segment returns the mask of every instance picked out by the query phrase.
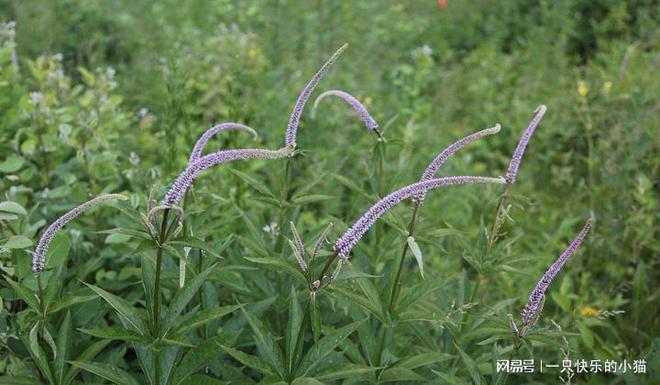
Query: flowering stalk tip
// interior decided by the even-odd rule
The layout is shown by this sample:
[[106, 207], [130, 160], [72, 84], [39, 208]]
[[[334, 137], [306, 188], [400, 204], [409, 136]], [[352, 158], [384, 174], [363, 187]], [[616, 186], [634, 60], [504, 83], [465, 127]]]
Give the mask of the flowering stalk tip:
[[226, 123], [222, 123], [212, 127], [205, 131], [199, 138], [195, 144], [189, 158], [189, 165], [200, 159], [202, 151], [207, 142], [214, 136], [222, 131], [233, 130], [243, 131], [253, 135], [255, 141], [258, 137], [257, 132], [250, 127], [239, 123], [227, 122]]
[[550, 284], [562, 268], [568, 259], [575, 253], [595, 222], [595, 219], [592, 215], [568, 247], [548, 269], [541, 278], [531, 293], [528, 301], [522, 313], [522, 324], [520, 336], [524, 336], [531, 327], [535, 324], [539, 317], [542, 310], [542, 305], [545, 293]]
[[294, 148], [291, 146], [287, 146], [278, 150], [250, 149], [241, 149], [220, 151], [203, 156], [193, 163], [188, 166], [175, 180], [163, 200], [163, 205], [170, 206], [178, 205], [195, 178], [203, 171], [215, 165], [235, 160], [260, 158], [265, 159], [275, 159], [287, 157], [294, 153]]
[[[439, 169], [447, 160], [450, 157], [458, 151], [470, 143], [485, 136], [496, 134], [500, 131], [501, 127], [499, 123], [492, 127], [476, 132], [461, 139], [455, 142], [443, 150], [429, 165], [420, 178], [420, 182], [429, 180], [433, 178]], [[413, 198], [415, 205], [419, 206], [423, 201], [425, 197], [425, 193], [424, 192], [417, 195]]]
[[340, 260], [347, 261], [351, 250], [366, 232], [371, 228], [378, 218], [403, 200], [424, 193], [429, 190], [444, 186], [464, 184], [502, 184], [506, 181], [502, 178], [482, 177], [474, 176], [454, 176], [427, 180], [404, 187], [391, 193], [383, 198], [367, 210], [335, 243], [335, 250], [338, 254]]
[[514, 183], [517, 175], [521, 160], [524, 154], [526, 148], [536, 128], [543, 117], [547, 109], [546, 105], [539, 105], [535, 111], [536, 114], [521, 137], [510, 161], [507, 173], [505, 177], [507, 179], [507, 183], [512, 184]]
[[337, 96], [343, 100], [353, 108], [364, 123], [367, 129], [375, 133], [377, 137], [382, 138], [380, 131], [378, 130], [379, 126], [363, 104], [353, 96], [341, 90], [331, 90], [325, 92], [318, 96], [313, 105], [312, 115], [314, 116], [318, 106], [322, 100], [329, 96]]
[[285, 144], [288, 146], [295, 146], [297, 130], [304, 107], [311, 94], [320, 81], [325, 75], [341, 54], [347, 48], [348, 44], [344, 44], [334, 53], [314, 75], [307, 84], [299, 96], [291, 113], [285, 136]]
[[49, 226], [43, 233], [33, 254], [32, 266], [34, 273], [40, 273], [44, 271], [46, 264], [46, 255], [54, 235], [65, 226], [65, 225], [88, 209], [104, 202], [114, 200], [126, 200], [129, 198], [120, 194], [105, 194], [96, 197], [72, 209], [60, 217]]

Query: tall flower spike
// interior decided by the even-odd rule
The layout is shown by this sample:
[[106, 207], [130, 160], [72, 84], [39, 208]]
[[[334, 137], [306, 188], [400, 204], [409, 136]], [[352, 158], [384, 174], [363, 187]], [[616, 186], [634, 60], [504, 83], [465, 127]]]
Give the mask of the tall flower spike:
[[43, 233], [36, 247], [33, 255], [32, 266], [34, 272], [39, 273], [44, 271], [46, 263], [46, 255], [54, 235], [68, 223], [86, 210], [103, 202], [114, 200], [124, 200], [128, 199], [126, 196], [118, 194], [106, 194], [94, 198], [72, 209], [60, 217], [49, 226]]
[[189, 165], [200, 159], [202, 151], [207, 142], [214, 136], [219, 133], [223, 131], [230, 130], [237, 130], [246, 132], [252, 134], [255, 140], [259, 137], [256, 131], [250, 127], [242, 124], [230, 122], [225, 122], [227, 123], [222, 123], [210, 128], [203, 133], [199, 138], [195, 144], [189, 158]]
[[378, 218], [401, 201], [429, 190], [444, 186], [464, 184], [504, 184], [505, 180], [501, 178], [470, 176], [455, 176], [433, 179], [409, 185], [393, 192], [383, 198], [371, 207], [356, 221], [354, 225], [339, 238], [335, 243], [335, 250], [338, 254], [341, 260], [347, 260], [351, 250], [366, 232], [371, 228]]
[[167, 206], [171, 206], [178, 205], [182, 199], [185, 193], [198, 175], [203, 171], [215, 165], [235, 160], [260, 158], [265, 159], [276, 159], [290, 156], [294, 151], [293, 147], [289, 146], [273, 151], [274, 150], [255, 149], [243, 149], [219, 151], [202, 157], [198, 160], [191, 164], [178, 176], [165, 196], [162, 203]]
[[582, 229], [568, 247], [548, 269], [541, 278], [531, 293], [528, 301], [522, 313], [522, 326], [519, 335], [524, 336], [529, 329], [536, 323], [542, 309], [542, 304], [545, 293], [550, 284], [566, 262], [576, 251], [594, 224], [593, 215], [586, 223]]
[[379, 126], [362, 103], [351, 95], [343, 91], [337, 90], [331, 90], [325, 92], [318, 96], [313, 105], [312, 115], [314, 116], [319, 103], [325, 98], [329, 96], [336, 96], [342, 99], [352, 107], [357, 113], [360, 118], [364, 123], [367, 129], [375, 133], [379, 139], [383, 138], [379, 130], [378, 131]]
[[304, 244], [293, 222], [290, 222], [290, 225], [294, 241], [289, 241], [293, 251], [300, 266], [305, 273], [307, 270], [307, 265], [305, 261], [306, 252], [305, 249]]
[[[497, 124], [493, 127], [476, 132], [457, 141], [446, 148], [431, 162], [420, 178], [420, 182], [432, 179], [439, 169], [446, 161], [450, 157], [468, 144], [485, 136], [492, 135], [498, 133], [501, 128], [500, 124]], [[426, 193], [421, 193], [413, 198], [415, 204], [418, 205], [422, 204]]]
[[541, 105], [535, 110], [536, 114], [521, 137], [510, 161], [507, 173], [505, 177], [508, 184], [514, 184], [520, 164], [522, 158], [526, 148], [537, 126], [543, 117], [547, 109], [546, 105]]
[[285, 136], [285, 142], [286, 146], [291, 146], [295, 148], [296, 144], [296, 137], [298, 125], [305, 105], [311, 94], [320, 81], [325, 75], [341, 54], [349, 44], [343, 44], [314, 75], [307, 84], [299, 96], [292, 111], [288, 124]]

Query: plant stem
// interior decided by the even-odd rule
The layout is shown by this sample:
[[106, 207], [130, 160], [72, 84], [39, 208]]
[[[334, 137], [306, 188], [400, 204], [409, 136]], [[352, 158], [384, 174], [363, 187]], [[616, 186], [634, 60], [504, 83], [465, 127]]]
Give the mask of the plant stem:
[[492, 249], [495, 242], [498, 236], [499, 230], [502, 224], [501, 220], [502, 212], [506, 204], [511, 185], [512, 184], [507, 183], [504, 188], [504, 189], [497, 206], [495, 218], [492, 224], [491, 229], [488, 234], [488, 239], [486, 255], [488, 257], [491, 255]]
[[[397, 298], [400, 286], [400, 280], [401, 274], [405, 260], [407, 254], [408, 246], [407, 242], [406, 242], [401, 253], [398, 266], [389, 299], [388, 308], [391, 315], [394, 312], [396, 300]], [[413, 213], [410, 221], [408, 227], [408, 236], [413, 236], [414, 231], [416, 223], [418, 216], [418, 211], [419, 205], [415, 204], [413, 208]]]
[[[170, 209], [165, 209], [163, 212], [163, 217], [161, 225], [159, 240], [159, 248], [157, 248], [155, 282], [153, 296], [153, 314], [154, 336], [155, 339], [160, 339], [160, 284], [163, 248], [162, 245], [166, 242], [167, 226], [167, 222]], [[160, 365], [161, 361], [160, 352], [160, 347], [156, 346], [156, 349], [154, 353], [154, 371], [155, 385], [160, 385]]]
[[290, 175], [291, 173], [292, 161], [290, 157], [286, 161], [285, 170], [285, 174], [281, 191], [280, 196], [280, 204], [277, 227], [278, 234], [277, 235], [275, 245], [275, 251], [279, 253], [282, 249], [283, 237], [283, 228], [286, 217], [286, 214], [288, 202], [290, 181]]

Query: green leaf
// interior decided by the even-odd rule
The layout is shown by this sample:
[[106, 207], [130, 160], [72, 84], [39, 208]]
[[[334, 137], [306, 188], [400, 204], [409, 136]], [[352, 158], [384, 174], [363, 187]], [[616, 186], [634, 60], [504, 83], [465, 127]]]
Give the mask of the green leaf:
[[0, 211], [19, 215], [27, 215], [27, 212], [24, 207], [17, 203], [12, 201], [2, 201], [4, 202], [0, 202]]
[[221, 348], [236, 360], [242, 364], [259, 372], [269, 376], [274, 374], [269, 364], [260, 358], [226, 346], [218, 344]]
[[419, 367], [422, 367], [439, 362], [445, 361], [454, 358], [451, 354], [438, 352], [428, 352], [414, 355], [396, 363], [395, 367], [402, 367], [408, 369], [415, 369]]
[[469, 355], [468, 355], [455, 343], [453, 344], [459, 353], [463, 362], [475, 385], [479, 385], [486, 382], [485, 381], [480, 372], [476, 364]]
[[181, 384], [184, 385], [225, 385], [230, 383], [223, 381], [211, 377], [199, 375], [195, 375], [190, 377]]
[[16, 376], [8, 375], [0, 378], [0, 385], [41, 385], [42, 383], [36, 379], [31, 377], [21, 376]]
[[413, 371], [409, 369], [401, 367], [392, 367], [384, 370], [380, 377], [380, 383], [393, 382], [397, 382], [416, 381], [427, 382], [427, 379], [424, 377], [419, 375]]
[[70, 312], [67, 312], [59, 328], [56, 349], [57, 353], [55, 357], [54, 364], [55, 375], [60, 385], [64, 382], [65, 370], [64, 364], [70, 350], [71, 344], [70, 338], [71, 334], [71, 316]]
[[71, 245], [68, 237], [65, 232], [57, 232], [54, 236], [46, 256], [47, 268], [55, 268], [65, 264], [68, 256]]
[[96, 295], [80, 296], [65, 295], [64, 298], [55, 301], [49, 309], [48, 314], [54, 314], [62, 310], [80, 303], [85, 303], [98, 297]]
[[85, 329], [83, 328], [77, 329], [81, 332], [93, 336], [100, 338], [112, 340], [132, 341], [135, 342], [147, 343], [147, 340], [141, 335], [134, 331], [126, 329], [115, 327], [111, 327], [107, 328]]
[[39, 368], [43, 374], [45, 374], [51, 383], [54, 382], [53, 374], [52, 369], [49, 363], [49, 360], [39, 343], [39, 339], [38, 335], [41, 327], [41, 320], [34, 325], [29, 334], [29, 339], [28, 337], [30, 353], [32, 354], [35, 363]]
[[276, 197], [269, 189], [266, 185], [260, 182], [256, 179], [242, 172], [235, 169], [230, 169], [230, 171], [262, 194], [274, 199], [276, 199]]
[[345, 364], [338, 366], [334, 366], [324, 370], [315, 375], [315, 378], [322, 381], [332, 381], [349, 378], [353, 380], [358, 380], [379, 369], [377, 367], [373, 367], [351, 364]]
[[387, 319], [383, 316], [380, 305], [376, 305], [368, 299], [355, 293], [350, 290], [345, 289], [338, 286], [333, 286], [330, 293], [344, 297], [350, 301], [361, 307], [373, 315], [383, 323], [388, 323]]
[[412, 253], [416, 260], [420, 270], [420, 273], [423, 280], [424, 277], [424, 266], [422, 253], [419, 247], [414, 238], [415, 237], [409, 236], [407, 240], [408, 245]]
[[28, 238], [22, 235], [15, 235], [10, 237], [6, 243], [2, 246], [8, 249], [24, 249], [32, 246], [33, 242]]
[[300, 378], [296, 378], [293, 382], [290, 383], [293, 385], [324, 385], [324, 383], [314, 378], [306, 377], [298, 377]]
[[245, 259], [251, 262], [271, 266], [278, 270], [284, 271], [288, 273], [298, 280], [303, 285], [307, 286], [307, 281], [305, 277], [298, 267], [296, 267], [282, 260], [283, 259], [269, 257], [263, 258], [246, 257]]
[[293, 369], [293, 365], [297, 358], [294, 356], [298, 339], [298, 337], [302, 322], [302, 311], [297, 299], [295, 288], [292, 285], [290, 292], [290, 301], [286, 335], [287, 363], [289, 373], [291, 373]]
[[148, 319], [152, 319], [153, 299], [153, 292], [155, 285], [155, 276], [156, 274], [155, 261], [144, 253], [141, 257], [141, 268], [142, 284], [145, 295], [147, 313]]
[[10, 155], [4, 162], [0, 163], [0, 172], [8, 174], [18, 171], [23, 165], [25, 161], [22, 157], [15, 155]]
[[30, 306], [34, 311], [39, 312], [40, 310], [39, 304], [36, 295], [23, 286], [19, 283], [12, 281], [8, 276], [4, 276], [5, 279], [20, 298]]
[[280, 377], [283, 377], [284, 369], [282, 362], [281, 353], [277, 349], [273, 336], [265, 329], [260, 321], [254, 318], [241, 305], [241, 309], [247, 321], [254, 333], [254, 338], [259, 349], [268, 359], [273, 369], [275, 369]]
[[220, 349], [218, 349], [218, 344], [228, 337], [221, 335], [212, 338], [203, 342], [193, 349], [190, 349], [183, 357], [177, 366], [171, 378], [171, 384], [175, 385], [179, 385], [189, 377], [197, 372], [206, 365], [218, 357], [221, 353]]
[[[98, 354], [109, 344], [110, 344], [111, 340], [103, 340], [95, 342], [83, 351], [77, 358], [78, 361], [87, 361], [92, 359]], [[80, 368], [74, 366], [70, 366], [65, 376], [63, 384], [66, 385], [71, 383], [80, 370]]]
[[139, 318], [137, 309], [132, 307], [124, 300], [94, 285], [84, 283], [86, 285], [100, 296], [112, 307], [117, 311], [120, 316], [124, 319], [142, 335], [145, 335], [145, 326], [141, 318]]
[[316, 373], [314, 369], [322, 363], [324, 358], [334, 351], [334, 350], [339, 344], [356, 330], [365, 320], [361, 320], [345, 326], [331, 332], [322, 338], [308, 351], [300, 365], [297, 372], [304, 376]]
[[222, 258], [216, 251], [211, 248], [209, 244], [199, 239], [191, 237], [184, 238], [180, 238], [175, 240], [169, 241], [165, 244], [170, 245], [178, 245], [185, 246], [206, 251], [209, 255], [215, 258], [221, 259]]
[[125, 371], [108, 364], [74, 361], [70, 361], [71, 364], [83, 370], [87, 371], [118, 385], [140, 385], [140, 383], [131, 375]]
[[296, 197], [295, 197], [290, 201], [293, 203], [297, 205], [317, 202], [335, 199], [336, 197], [331, 195], [311, 194], [309, 195], [304, 195]]
[[205, 281], [210, 273], [217, 267], [217, 264], [213, 264], [195, 277], [186, 285], [178, 290], [171, 302], [168, 314], [168, 325], [172, 325], [174, 321], [192, 299]]
[[193, 316], [181, 321], [170, 334], [173, 336], [179, 336], [205, 324], [231, 313], [239, 309], [240, 305], [230, 305], [221, 307], [196, 311]]

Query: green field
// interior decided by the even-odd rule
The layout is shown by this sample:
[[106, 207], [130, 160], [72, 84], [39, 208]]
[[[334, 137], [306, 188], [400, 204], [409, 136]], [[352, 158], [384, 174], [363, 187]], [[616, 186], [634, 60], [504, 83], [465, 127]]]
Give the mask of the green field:
[[[654, 0], [296, 1], [0, 0], [0, 385], [55, 384], [184, 385], [249, 384], [660, 384], [658, 191], [660, 159], [659, 4]], [[457, 140], [498, 124], [502, 129], [469, 144], [450, 157], [434, 177], [485, 176], [498, 183], [446, 186], [428, 190], [422, 206], [406, 198], [372, 224], [379, 199], [417, 181], [436, 156]], [[548, 286], [531, 320], [521, 316], [533, 288], [591, 217], [593, 228]], [[295, 141], [284, 138], [296, 100], [315, 73], [346, 42], [347, 46], [319, 82], [302, 111]], [[337, 89], [352, 95], [377, 122], [382, 139], [370, 132], [352, 107], [334, 94], [313, 105], [320, 94]], [[212, 135], [198, 160], [190, 152], [204, 131], [226, 121], [253, 127], [259, 137], [235, 130]], [[515, 183], [507, 172], [514, 150], [533, 117], [546, 111], [525, 149]], [[80, 204], [106, 194], [117, 194], [65, 225], [55, 220]], [[181, 172], [196, 181], [176, 202], [168, 191]], [[335, 241], [354, 240], [340, 271]], [[502, 364], [521, 369], [520, 360], [530, 373], [507, 373]], [[249, 155], [268, 159], [242, 159], [246, 148], [268, 150]], [[316, 243], [331, 222], [326, 241]], [[351, 238], [360, 228], [366, 232], [361, 239]]]

